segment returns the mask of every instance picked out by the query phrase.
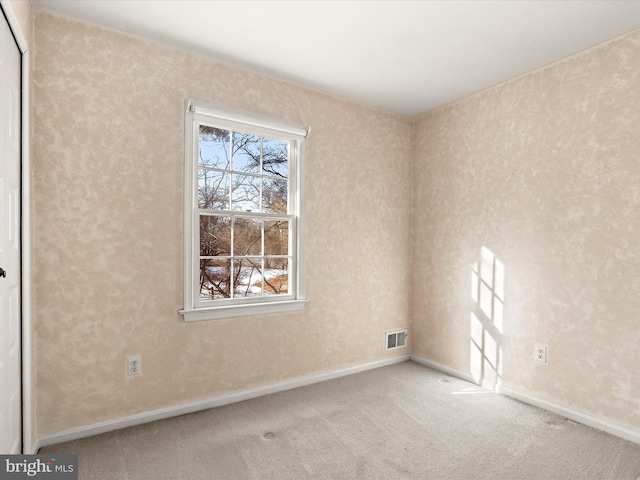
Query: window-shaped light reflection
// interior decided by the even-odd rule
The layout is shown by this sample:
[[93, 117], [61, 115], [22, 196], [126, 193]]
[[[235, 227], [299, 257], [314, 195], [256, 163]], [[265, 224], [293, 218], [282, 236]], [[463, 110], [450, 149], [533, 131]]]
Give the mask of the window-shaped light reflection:
[[484, 363], [483, 367], [484, 371], [484, 380], [492, 384], [496, 384], [498, 381], [498, 368], [500, 349], [495, 338], [487, 334], [485, 336]]
[[478, 269], [478, 264], [477, 262], [472, 265], [471, 286], [471, 297], [474, 303], [478, 303], [479, 299], [479, 294], [478, 290], [479, 286]]
[[494, 298], [493, 313], [493, 323], [498, 332], [501, 334], [503, 333], [504, 309], [502, 301], [498, 298]]
[[505, 271], [503, 263], [497, 258], [495, 260], [495, 268], [494, 291], [495, 295], [500, 299], [504, 299], [504, 279]]
[[480, 284], [480, 299], [479, 304], [482, 311], [488, 318], [492, 318], [492, 309], [493, 293], [490, 287], [483, 280]]
[[481, 252], [481, 262], [480, 266], [481, 270], [481, 277], [484, 282], [489, 285], [493, 286], [493, 267], [495, 255], [486, 247], [482, 247]]
[[482, 246], [479, 261], [471, 265], [471, 292], [472, 308], [470, 320], [470, 368], [472, 376], [482, 385], [494, 387], [500, 384], [502, 373], [502, 336], [504, 328], [505, 266], [490, 249]]
[[482, 378], [483, 356], [483, 329], [482, 324], [473, 312], [470, 314], [470, 328], [471, 332], [470, 345], [470, 371], [473, 378], [478, 382], [480, 382]]

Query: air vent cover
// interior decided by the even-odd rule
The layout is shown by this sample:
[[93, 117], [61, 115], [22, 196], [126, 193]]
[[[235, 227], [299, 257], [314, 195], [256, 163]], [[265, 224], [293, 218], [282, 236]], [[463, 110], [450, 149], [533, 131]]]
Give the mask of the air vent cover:
[[402, 348], [406, 347], [407, 333], [407, 329], [388, 331], [385, 334], [385, 350], [390, 350]]

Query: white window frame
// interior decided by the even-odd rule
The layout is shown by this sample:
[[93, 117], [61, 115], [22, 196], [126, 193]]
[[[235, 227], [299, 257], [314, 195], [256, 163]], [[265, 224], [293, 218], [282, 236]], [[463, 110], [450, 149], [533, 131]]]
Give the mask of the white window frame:
[[[188, 99], [185, 103], [184, 215], [184, 284], [184, 307], [179, 312], [186, 322], [301, 311], [306, 303], [304, 269], [304, 224], [303, 220], [304, 184], [304, 142], [309, 132], [308, 128], [199, 102]], [[199, 127], [201, 123], [221, 128], [290, 141], [291, 145], [289, 160], [289, 215], [292, 219], [291, 264], [289, 268], [290, 284], [289, 294], [237, 299], [233, 301], [217, 300], [202, 302], [199, 297], [200, 249], [198, 194]]]

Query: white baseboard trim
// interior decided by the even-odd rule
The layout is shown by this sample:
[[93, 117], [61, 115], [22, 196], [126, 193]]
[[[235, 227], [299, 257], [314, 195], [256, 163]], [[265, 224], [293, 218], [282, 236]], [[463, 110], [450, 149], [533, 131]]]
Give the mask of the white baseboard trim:
[[459, 378], [474, 384], [478, 385], [478, 382], [473, 378], [471, 374], [463, 372], [457, 370], [427, 359], [416, 355], [410, 354], [410, 360], [433, 369], [444, 373], [450, 376]]
[[45, 434], [38, 437], [34, 445], [37, 447], [34, 453], [42, 447], [96, 435], [115, 430], [151, 422], [243, 401], [262, 396], [305, 386], [382, 367], [404, 362], [411, 358], [408, 354], [373, 362], [330, 371], [323, 372], [295, 378], [258, 387], [251, 388], [211, 397], [196, 401], [155, 410], [140, 413], [63, 431]]
[[[497, 387], [486, 385], [485, 388], [496, 391], [501, 394], [522, 402], [559, 415], [584, 425], [600, 430], [618, 437], [635, 443], [640, 445], [640, 432], [618, 426], [565, 407], [521, 393], [511, 388], [501, 385]], [[477, 385], [479, 383], [468, 373], [462, 372], [421, 357], [411, 354], [410, 360], [423, 365], [461, 379], [468, 381]]]
[[557, 414], [574, 421], [605, 432], [615, 436], [635, 443], [640, 445], [640, 432], [629, 429], [598, 419], [577, 411], [540, 399], [524, 394], [505, 386], [500, 386], [498, 392], [504, 395], [525, 403]]
[[39, 438], [36, 438], [33, 442], [30, 447], [27, 448], [25, 445], [25, 449], [24, 454], [37, 454], [37, 453], [41, 446], [40, 443]]

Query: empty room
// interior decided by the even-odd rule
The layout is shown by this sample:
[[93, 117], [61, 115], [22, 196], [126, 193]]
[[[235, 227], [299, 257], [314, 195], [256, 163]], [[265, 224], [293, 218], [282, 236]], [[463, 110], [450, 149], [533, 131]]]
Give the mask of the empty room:
[[16, 478], [29, 461], [73, 459], [72, 478], [89, 479], [640, 479], [640, 51], [640, 1], [382, 1], [2, 0], [0, 171], [0, 478]]

